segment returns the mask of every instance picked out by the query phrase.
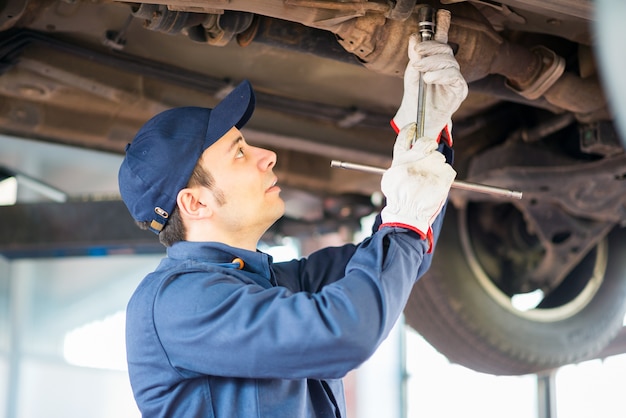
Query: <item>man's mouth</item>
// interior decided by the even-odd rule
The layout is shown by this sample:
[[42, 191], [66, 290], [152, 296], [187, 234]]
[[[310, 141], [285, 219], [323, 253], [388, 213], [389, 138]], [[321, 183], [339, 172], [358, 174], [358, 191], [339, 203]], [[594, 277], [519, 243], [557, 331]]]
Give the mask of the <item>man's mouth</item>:
[[279, 179], [275, 178], [270, 185], [267, 190], [267, 191], [271, 191], [276, 188], [278, 188], [277, 184], [278, 180]]

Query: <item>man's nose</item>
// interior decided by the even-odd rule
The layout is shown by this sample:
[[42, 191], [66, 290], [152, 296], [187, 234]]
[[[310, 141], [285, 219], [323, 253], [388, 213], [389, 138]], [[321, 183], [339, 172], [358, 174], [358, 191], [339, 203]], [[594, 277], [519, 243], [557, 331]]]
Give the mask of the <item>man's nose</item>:
[[275, 152], [261, 148], [257, 148], [260, 152], [259, 166], [263, 170], [267, 170], [273, 168], [275, 165], [277, 160], [277, 156]]

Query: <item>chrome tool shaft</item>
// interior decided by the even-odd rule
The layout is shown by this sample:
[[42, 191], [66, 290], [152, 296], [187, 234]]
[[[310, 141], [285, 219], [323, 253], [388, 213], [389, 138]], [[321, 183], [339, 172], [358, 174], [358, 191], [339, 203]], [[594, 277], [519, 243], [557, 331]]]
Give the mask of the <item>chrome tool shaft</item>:
[[[418, 19], [418, 31], [420, 39], [420, 42], [431, 40], [433, 39], [435, 34], [436, 16], [435, 9], [428, 5], [424, 5], [418, 9], [417, 13]], [[417, 127], [412, 144], [419, 138], [424, 137], [425, 117], [425, 107], [426, 87], [421, 72], [418, 79], [417, 106], [417, 110], [416, 121]]]
[[[516, 199], [522, 199], [522, 192], [510, 190], [498, 187], [479, 184], [456, 180], [452, 183], [452, 188], [469, 191]], [[331, 167], [353, 170], [380, 175], [384, 174], [386, 170], [382, 168], [335, 160], [331, 160]]]

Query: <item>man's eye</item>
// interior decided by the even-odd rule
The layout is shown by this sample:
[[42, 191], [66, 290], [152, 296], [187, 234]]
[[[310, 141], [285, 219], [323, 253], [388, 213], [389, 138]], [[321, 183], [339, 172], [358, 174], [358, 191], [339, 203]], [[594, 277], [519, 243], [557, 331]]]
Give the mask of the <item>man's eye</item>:
[[237, 151], [236, 155], [235, 156], [236, 158], [240, 158], [244, 156], [243, 148], [239, 148]]

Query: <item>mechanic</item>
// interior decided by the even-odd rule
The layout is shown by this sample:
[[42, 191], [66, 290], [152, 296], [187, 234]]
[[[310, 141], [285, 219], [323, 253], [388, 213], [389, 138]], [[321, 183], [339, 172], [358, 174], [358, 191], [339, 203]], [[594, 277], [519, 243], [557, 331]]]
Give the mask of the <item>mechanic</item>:
[[[346, 417], [342, 378], [369, 358], [389, 333], [402, 312], [414, 283], [427, 270], [441, 224], [449, 189], [456, 174], [440, 151], [447, 145], [437, 143], [442, 130], [450, 141], [451, 116], [467, 95], [467, 87], [449, 46], [435, 41], [418, 43], [413, 36], [409, 45], [409, 63], [405, 76], [405, 96], [392, 124], [399, 132], [394, 146], [392, 164], [382, 178], [381, 188], [387, 200], [374, 233], [361, 244], [322, 249], [303, 259], [277, 263], [256, 248], [261, 236], [285, 211], [275, 173], [276, 153], [247, 144], [240, 130], [251, 117], [255, 104], [254, 93], [247, 80], [240, 84], [214, 108], [186, 107], [167, 110], [148, 120], [128, 147], [118, 176], [121, 195], [136, 222], [158, 234], [168, 253], [159, 266], [140, 283], [127, 306], [126, 340], [129, 375], [136, 401], [143, 417]], [[420, 70], [428, 85], [426, 135], [410, 145], [415, 129], [417, 76]]]

